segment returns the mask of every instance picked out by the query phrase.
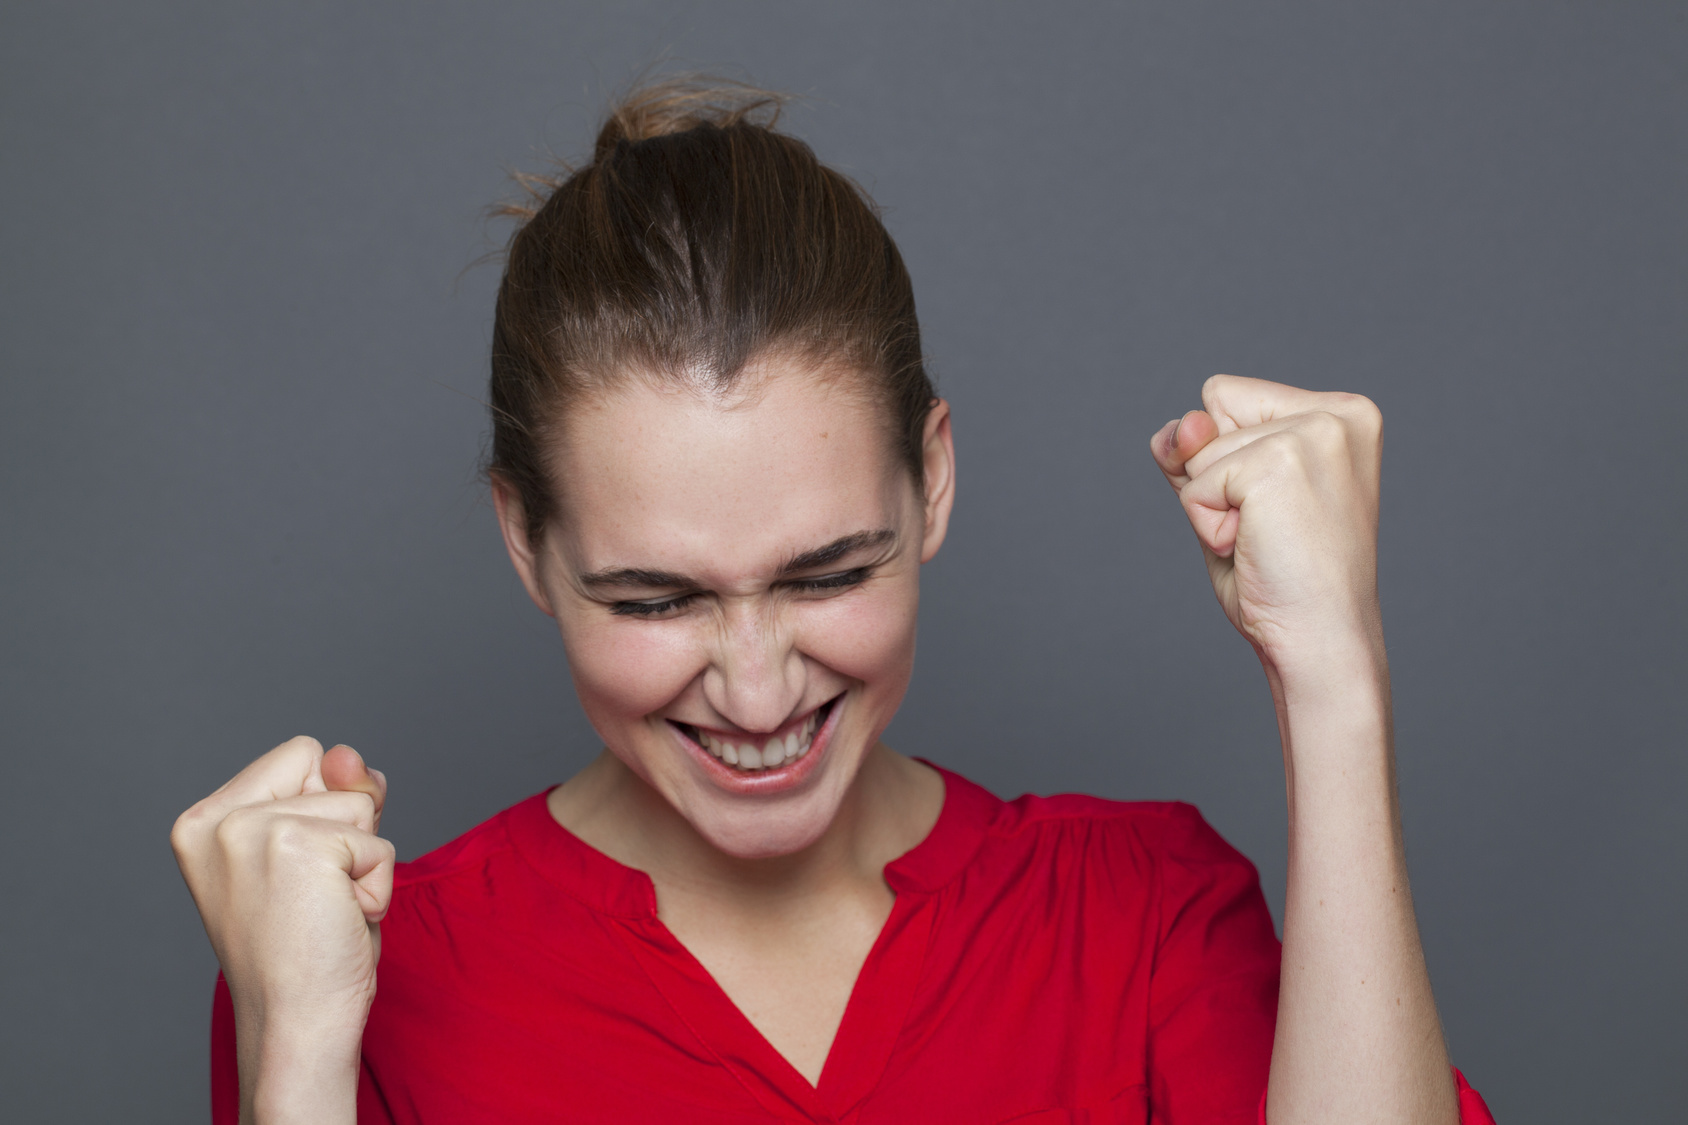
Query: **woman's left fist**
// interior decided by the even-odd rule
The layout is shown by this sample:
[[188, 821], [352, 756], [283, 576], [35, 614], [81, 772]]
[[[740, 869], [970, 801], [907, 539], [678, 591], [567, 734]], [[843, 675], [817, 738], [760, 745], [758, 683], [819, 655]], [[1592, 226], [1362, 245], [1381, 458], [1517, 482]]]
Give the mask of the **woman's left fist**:
[[1151, 453], [1176, 492], [1202, 547], [1216, 594], [1233, 625], [1273, 664], [1358, 639], [1370, 647], [1382, 644], [1376, 585], [1376, 547], [1382, 431], [1381, 413], [1369, 399], [1355, 394], [1314, 392], [1255, 379], [1216, 374], [1202, 386], [1203, 408], [1166, 425], [1151, 440]]

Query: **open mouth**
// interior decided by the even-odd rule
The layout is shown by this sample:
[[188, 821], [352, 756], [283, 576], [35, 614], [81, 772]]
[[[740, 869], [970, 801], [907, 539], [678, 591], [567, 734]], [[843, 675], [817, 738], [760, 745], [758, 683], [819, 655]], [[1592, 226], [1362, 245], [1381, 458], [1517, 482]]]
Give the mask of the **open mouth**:
[[816, 732], [822, 728], [839, 700], [840, 696], [823, 704], [783, 733], [777, 732], [771, 736], [755, 740], [744, 736], [729, 738], [688, 724], [675, 723], [682, 733], [723, 764], [739, 772], [752, 773], [778, 769], [807, 755], [811, 748]]

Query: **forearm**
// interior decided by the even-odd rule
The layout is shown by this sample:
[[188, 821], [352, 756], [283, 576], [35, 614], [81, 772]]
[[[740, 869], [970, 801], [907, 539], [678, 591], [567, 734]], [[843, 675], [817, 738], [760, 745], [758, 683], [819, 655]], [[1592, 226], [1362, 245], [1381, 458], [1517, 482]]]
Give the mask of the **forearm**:
[[1406, 870], [1394, 776], [1387, 669], [1380, 642], [1354, 640], [1290, 661], [1266, 662], [1284, 742], [1289, 811], [1289, 853], [1280, 1002], [1269, 1083], [1268, 1119], [1274, 1125], [1375, 1122], [1451, 1125], [1459, 1120], [1456, 1096], [1417, 929]]

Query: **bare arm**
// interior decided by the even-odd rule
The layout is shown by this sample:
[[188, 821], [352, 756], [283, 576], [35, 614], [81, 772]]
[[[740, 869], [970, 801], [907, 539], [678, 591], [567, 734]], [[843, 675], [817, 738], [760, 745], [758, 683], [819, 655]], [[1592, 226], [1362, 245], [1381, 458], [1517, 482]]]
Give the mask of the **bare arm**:
[[1455, 1087], [1423, 957], [1408, 884], [1394, 776], [1389, 680], [1376, 592], [1376, 526], [1382, 430], [1376, 406], [1359, 396], [1315, 393], [1261, 381], [1219, 376], [1203, 386], [1204, 407], [1156, 434], [1151, 449], [1197, 531], [1220, 604], [1262, 659], [1275, 702], [1283, 745], [1289, 815], [1289, 860], [1280, 1002], [1271, 1066], [1267, 1112], [1272, 1125], [1350, 1125], [1361, 1122], [1455, 1125], [1459, 1118]]

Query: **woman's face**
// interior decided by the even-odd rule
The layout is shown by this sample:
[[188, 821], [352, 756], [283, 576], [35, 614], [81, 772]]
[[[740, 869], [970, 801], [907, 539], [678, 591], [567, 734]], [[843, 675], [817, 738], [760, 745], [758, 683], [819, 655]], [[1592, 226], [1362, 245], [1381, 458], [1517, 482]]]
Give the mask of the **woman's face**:
[[498, 506], [513, 559], [536, 602], [558, 622], [583, 709], [613, 754], [666, 799], [714, 847], [742, 859], [788, 854], [815, 842], [832, 822], [868, 752], [891, 719], [908, 685], [915, 647], [919, 565], [934, 556], [944, 537], [953, 491], [953, 453], [946, 404], [938, 403], [925, 428], [926, 500], [889, 446], [886, 420], [851, 374], [771, 359], [746, 371], [741, 391], [722, 401], [637, 378], [572, 406], [551, 457], [560, 513], [529, 552], [515, 506], [501, 489]]

